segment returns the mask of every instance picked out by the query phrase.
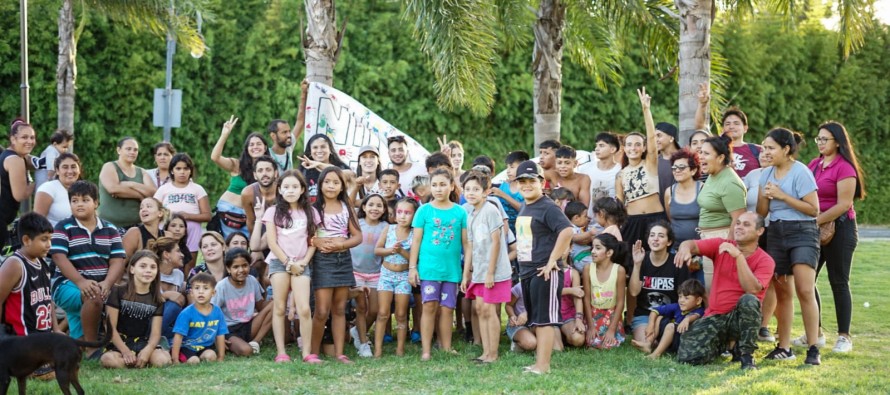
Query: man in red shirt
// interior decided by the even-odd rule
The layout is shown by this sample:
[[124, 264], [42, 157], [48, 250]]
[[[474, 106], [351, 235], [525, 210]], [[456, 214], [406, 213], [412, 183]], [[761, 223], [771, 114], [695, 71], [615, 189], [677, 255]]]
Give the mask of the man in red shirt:
[[733, 225], [735, 241], [719, 238], [686, 241], [680, 245], [675, 261], [678, 266], [686, 265], [694, 254], [711, 258], [714, 262], [714, 275], [705, 316], [697, 321], [682, 335], [678, 355], [679, 362], [694, 364], [709, 363], [722, 352], [728, 342], [736, 341], [742, 369], [756, 369], [752, 354], [757, 349], [756, 340], [761, 318], [760, 306], [776, 265], [772, 258], [758, 246], [758, 238], [764, 231], [764, 219], [755, 213], [747, 212], [740, 216]]

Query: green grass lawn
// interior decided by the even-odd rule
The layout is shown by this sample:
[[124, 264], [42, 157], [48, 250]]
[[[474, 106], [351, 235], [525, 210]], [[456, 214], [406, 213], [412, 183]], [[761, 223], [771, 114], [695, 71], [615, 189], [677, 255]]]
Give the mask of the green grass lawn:
[[[468, 361], [482, 350], [459, 341], [454, 342], [459, 355], [433, 354], [432, 362], [419, 362], [419, 345], [408, 345], [408, 355], [401, 358], [394, 356], [394, 345], [387, 346], [382, 360], [357, 359], [352, 346], [347, 344], [348, 354], [357, 362], [350, 366], [329, 362], [320, 366], [309, 366], [299, 363], [273, 364], [274, 347], [269, 336], [259, 357], [245, 358], [229, 357], [222, 363], [139, 370], [104, 370], [95, 362], [84, 362], [81, 371], [81, 381], [87, 393], [108, 394], [149, 394], [214, 393], [237, 394], [270, 393], [328, 393], [343, 391], [358, 393], [515, 393], [685, 393], [848, 393], [879, 394], [890, 393], [890, 373], [885, 356], [890, 354], [890, 324], [890, 296], [885, 293], [890, 283], [890, 270], [885, 259], [890, 253], [890, 242], [861, 242], [855, 257], [852, 279], [854, 298], [853, 332], [854, 352], [846, 355], [832, 354], [835, 325], [834, 306], [827, 278], [820, 278], [819, 285], [826, 308], [823, 314], [828, 344], [822, 355], [822, 365], [817, 367], [803, 365], [804, 349], [795, 350], [799, 357], [793, 362], [767, 362], [761, 360], [774, 346], [762, 343], [755, 356], [759, 370], [742, 372], [737, 364], [724, 360], [702, 367], [681, 365], [667, 357], [655, 362], [647, 360], [627, 343], [618, 349], [609, 351], [573, 350], [554, 354], [551, 374], [543, 376], [523, 374], [522, 367], [533, 363], [533, 353], [510, 353], [507, 340], [501, 342], [501, 360], [493, 365], [478, 366]], [[57, 383], [29, 380], [29, 393], [58, 393]], [[802, 334], [803, 329], [798, 313], [793, 331], [794, 337]], [[297, 353], [293, 346], [289, 351], [293, 355]]]

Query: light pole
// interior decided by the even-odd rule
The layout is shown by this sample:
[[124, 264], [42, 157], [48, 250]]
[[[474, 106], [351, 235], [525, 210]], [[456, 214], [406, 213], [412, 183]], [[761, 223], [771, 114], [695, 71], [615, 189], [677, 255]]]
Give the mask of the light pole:
[[20, 0], [20, 37], [21, 47], [20, 51], [21, 63], [21, 117], [26, 123], [30, 123], [29, 96], [29, 92], [28, 51], [28, 40], [27, 17], [27, 0]]
[[[166, 69], [165, 78], [165, 94], [166, 116], [164, 121], [163, 134], [163, 141], [167, 142], [171, 142], [171, 126], [173, 110], [172, 70], [173, 66], [173, 57], [175, 53], [176, 43], [172, 28], [168, 28], [167, 37]], [[171, 21], [175, 16], [175, 9], [174, 0], [170, 0], [170, 15]]]

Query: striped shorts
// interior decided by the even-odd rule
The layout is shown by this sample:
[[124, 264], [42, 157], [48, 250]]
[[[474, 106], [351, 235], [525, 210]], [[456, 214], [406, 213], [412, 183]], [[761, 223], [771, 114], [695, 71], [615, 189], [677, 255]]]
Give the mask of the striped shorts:
[[559, 270], [551, 272], [549, 280], [545, 280], [543, 276], [539, 276], [535, 275], [529, 278], [522, 279], [523, 300], [528, 313], [528, 320], [526, 325], [530, 327], [539, 326], [560, 326], [562, 323], [560, 311], [561, 294], [564, 281], [563, 276], [564, 272]]

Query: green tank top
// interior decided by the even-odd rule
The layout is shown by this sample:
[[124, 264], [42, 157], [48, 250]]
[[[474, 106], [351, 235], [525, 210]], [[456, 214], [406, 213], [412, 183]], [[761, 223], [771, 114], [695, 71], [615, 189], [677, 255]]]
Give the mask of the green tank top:
[[[116, 198], [111, 195], [100, 182], [99, 185], [99, 193], [100, 199], [99, 214], [100, 218], [110, 222], [116, 226], [124, 228], [134, 226], [140, 222], [139, 211], [140, 199]], [[143, 169], [136, 166], [136, 175], [133, 177], [126, 176], [116, 162], [111, 162], [115, 168], [119, 181], [132, 181], [138, 183], [143, 183]]]
[[242, 191], [247, 185], [244, 179], [239, 175], [233, 175], [230, 179], [230, 183], [227, 189], [227, 191], [231, 192], [235, 194], [240, 195]]

